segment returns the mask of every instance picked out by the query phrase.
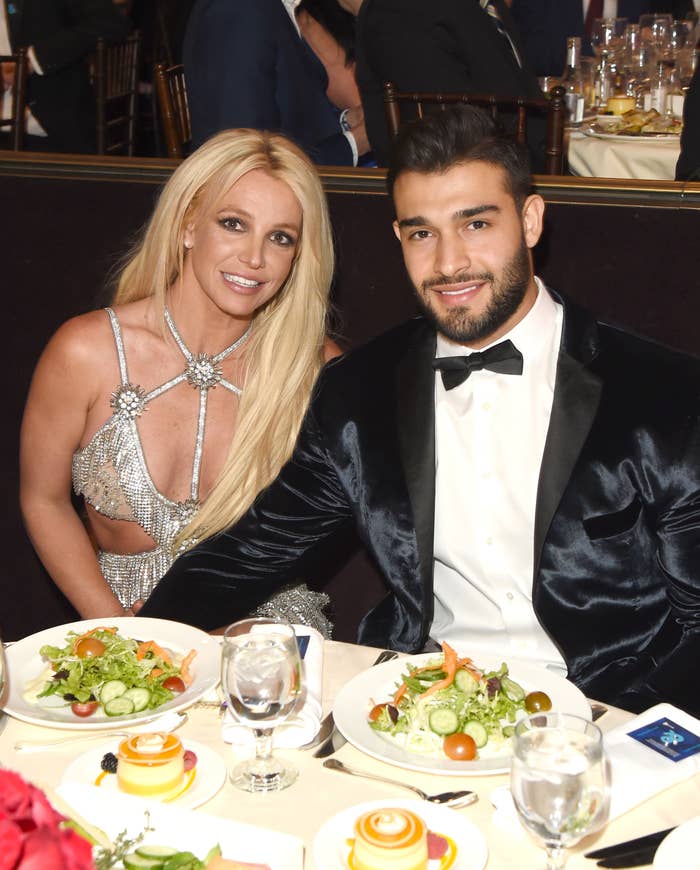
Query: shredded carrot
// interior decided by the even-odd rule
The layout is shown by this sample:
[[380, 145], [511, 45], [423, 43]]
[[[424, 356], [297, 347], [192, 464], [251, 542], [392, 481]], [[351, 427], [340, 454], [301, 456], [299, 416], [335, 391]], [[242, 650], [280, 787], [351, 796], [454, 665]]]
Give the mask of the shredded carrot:
[[81, 641], [91, 636], [100, 631], [106, 632], [112, 634], [117, 634], [117, 627], [100, 626], [86, 632], [75, 639], [73, 643], [72, 652], [75, 653], [78, 645]]
[[164, 673], [163, 669], [155, 667], [150, 672], [148, 675], [148, 680], [153, 680]]
[[456, 651], [446, 642], [442, 642], [442, 647], [444, 658], [443, 669], [446, 674], [445, 678], [433, 684], [424, 692], [418, 697], [421, 699], [425, 698], [440, 690], [448, 687], [453, 683], [458, 665], [458, 659]]
[[172, 665], [171, 655], [152, 640], [140, 643], [137, 648], [136, 655], [137, 660], [142, 660], [150, 652], [159, 657], [165, 662]]
[[180, 666], [180, 676], [187, 687], [192, 683], [193, 678], [189, 670], [189, 666], [198, 653], [193, 648], [184, 658]]
[[457, 665], [457, 670], [464, 669], [478, 682], [481, 678], [482, 674], [479, 670], [472, 666], [474, 661], [470, 658], [466, 657], [458, 660]]

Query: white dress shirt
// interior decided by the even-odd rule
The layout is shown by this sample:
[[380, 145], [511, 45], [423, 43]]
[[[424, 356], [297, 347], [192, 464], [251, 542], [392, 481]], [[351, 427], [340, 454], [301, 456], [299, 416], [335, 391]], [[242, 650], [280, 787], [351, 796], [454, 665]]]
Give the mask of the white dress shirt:
[[[535, 507], [541, 463], [551, 412], [561, 334], [563, 312], [538, 279], [538, 296], [529, 313], [506, 335], [493, 344], [510, 339], [523, 355], [523, 372], [520, 376], [500, 374], [487, 370], [472, 372], [464, 383], [446, 392], [439, 371], [436, 375], [435, 398], [436, 422], [436, 493], [434, 543], [434, 579], [435, 613], [430, 635], [434, 640], [454, 643], [466, 654], [479, 649], [510, 657], [530, 659], [565, 674], [566, 668], [561, 654], [537, 620], [532, 603]], [[438, 335], [436, 356], [467, 355], [472, 351]]]

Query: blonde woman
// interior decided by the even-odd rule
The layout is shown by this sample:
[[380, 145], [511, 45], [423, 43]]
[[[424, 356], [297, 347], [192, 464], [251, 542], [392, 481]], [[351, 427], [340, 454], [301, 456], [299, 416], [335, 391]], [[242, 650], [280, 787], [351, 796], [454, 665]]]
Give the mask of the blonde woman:
[[[121, 274], [113, 306], [68, 320], [52, 337], [37, 366], [26, 405], [21, 438], [21, 508], [33, 545], [52, 578], [84, 618], [129, 614], [146, 599], [179, 551], [235, 522], [289, 458], [322, 361], [340, 352], [325, 334], [328, 293], [334, 262], [329, 217], [319, 178], [305, 154], [282, 136], [241, 128], [216, 135], [179, 166], [167, 184], [142, 238]], [[85, 502], [85, 525], [72, 505], [70, 484]]]

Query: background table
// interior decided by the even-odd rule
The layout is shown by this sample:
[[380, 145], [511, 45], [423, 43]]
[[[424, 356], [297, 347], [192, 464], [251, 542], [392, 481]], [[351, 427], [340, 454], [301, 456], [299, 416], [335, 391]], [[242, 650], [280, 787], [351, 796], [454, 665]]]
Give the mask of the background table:
[[673, 141], [656, 141], [649, 139], [636, 141], [595, 138], [576, 131], [569, 133], [568, 154], [569, 168], [575, 175], [594, 177], [663, 180], [674, 180], [675, 170], [680, 151], [680, 138]]
[[[219, 793], [201, 808], [204, 812], [283, 831], [300, 837], [306, 842], [305, 870], [318, 870], [313, 862], [311, 847], [316, 832], [325, 820], [349, 806], [376, 799], [410, 798], [410, 792], [381, 783], [352, 777], [325, 769], [311, 752], [289, 751], [279, 753], [293, 760], [299, 769], [299, 778], [293, 786], [281, 792], [265, 795], [243, 793], [227, 782]], [[504, 829], [497, 824], [489, 797], [492, 791], [508, 782], [508, 775], [448, 777], [412, 772], [377, 761], [346, 743], [335, 755], [349, 764], [414, 784], [430, 793], [456, 788], [471, 788], [480, 794], [480, 802], [455, 812], [477, 824], [489, 846], [488, 870], [539, 870], [543, 865], [543, 853], [521, 829]], [[594, 870], [594, 863], [583, 858], [582, 853], [588, 849], [669, 827], [696, 815], [700, 806], [700, 776], [695, 776], [618, 819], [571, 851], [566, 870]], [[68, 763], [84, 749], [73, 746], [59, 751], [35, 753], [16, 753], [12, 747], [18, 739], [58, 739], [68, 732], [31, 725], [9, 718], [0, 739], [0, 761], [39, 785], [57, 786]], [[353, 676], [371, 665], [377, 654], [376, 649], [328, 641], [325, 647], [323, 709], [330, 709], [336, 693]], [[222, 742], [220, 719], [214, 709], [195, 707], [189, 711], [189, 720], [178, 732], [186, 746], [188, 739], [199, 741], [218, 751], [228, 766], [241, 754]], [[631, 718], [629, 713], [612, 708], [598, 722], [606, 730]]]

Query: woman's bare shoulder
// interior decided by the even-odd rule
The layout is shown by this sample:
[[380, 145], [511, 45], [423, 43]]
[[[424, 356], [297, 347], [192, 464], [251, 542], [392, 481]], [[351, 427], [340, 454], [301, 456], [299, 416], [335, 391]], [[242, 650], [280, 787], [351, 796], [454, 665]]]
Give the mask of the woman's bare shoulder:
[[323, 347], [323, 363], [329, 362], [332, 359], [341, 355], [345, 352], [334, 340], [326, 336]]

